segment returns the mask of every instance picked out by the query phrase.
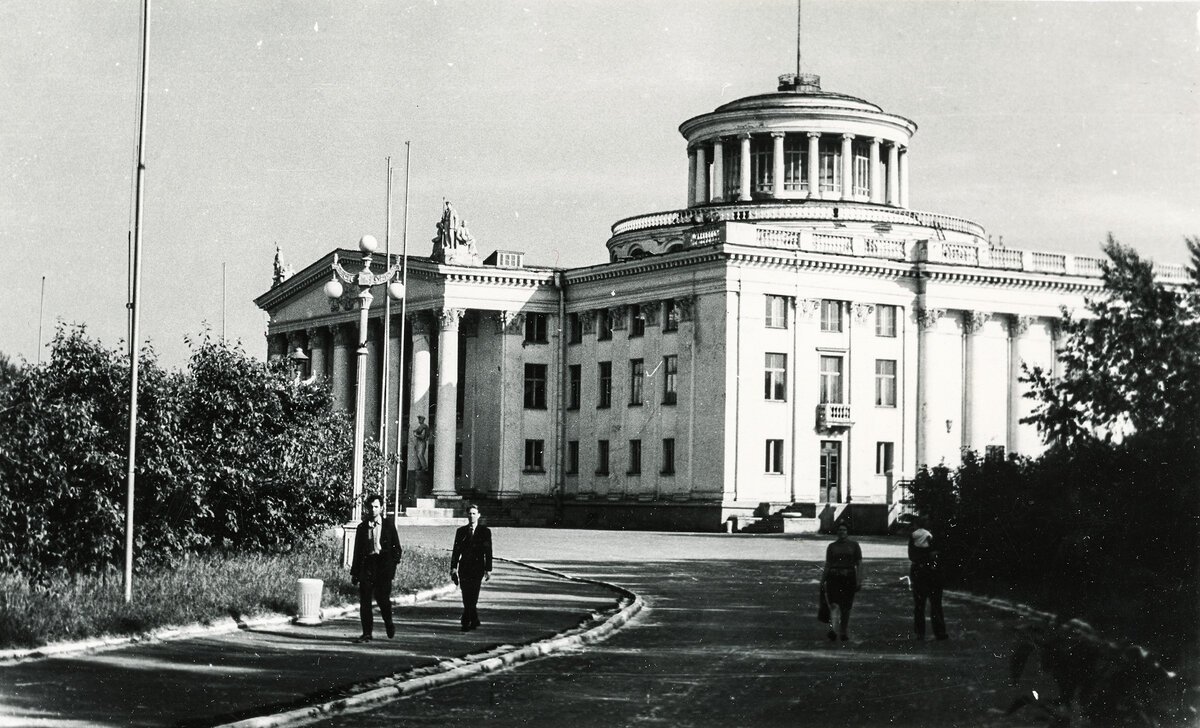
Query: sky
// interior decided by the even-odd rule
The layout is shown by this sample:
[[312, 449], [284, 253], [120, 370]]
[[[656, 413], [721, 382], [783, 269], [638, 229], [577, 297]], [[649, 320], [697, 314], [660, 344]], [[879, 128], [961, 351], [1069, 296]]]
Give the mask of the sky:
[[[154, 0], [151, 11], [145, 160], [141, 329], [167, 367], [186, 366], [189, 337], [223, 334], [264, 357], [266, 318], [252, 300], [270, 287], [276, 244], [297, 271], [335, 248], [352, 248], [364, 233], [385, 241], [387, 229], [386, 157], [394, 161], [390, 247], [427, 257], [444, 198], [452, 201], [486, 255], [495, 248], [525, 251], [527, 265], [580, 266], [605, 262], [610, 225], [623, 218], [686, 206], [687, 155], [678, 124], [734, 99], [775, 90], [777, 75], [796, 71], [796, 4], [791, 0], [255, 0]], [[911, 208], [977, 221], [1008, 247], [1097, 255], [1108, 232], [1158, 262], [1187, 263], [1184, 237], [1200, 232], [1200, 2], [946, 2], [939, 0], [805, 0], [801, 26], [802, 71], [821, 75], [823, 89], [863, 98], [919, 124], [909, 152]], [[137, 138], [141, 3], [135, 0], [6, 0], [0, 4], [0, 351], [15, 361], [45, 359], [56, 323], [79, 324], [110, 348], [124, 348]]]

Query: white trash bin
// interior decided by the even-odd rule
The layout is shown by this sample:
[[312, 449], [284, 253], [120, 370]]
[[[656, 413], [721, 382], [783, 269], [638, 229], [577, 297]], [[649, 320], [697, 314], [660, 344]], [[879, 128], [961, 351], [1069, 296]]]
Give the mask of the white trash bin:
[[321, 624], [320, 610], [323, 590], [323, 580], [307, 578], [298, 578], [297, 592], [298, 610], [296, 622], [300, 624], [311, 625]]

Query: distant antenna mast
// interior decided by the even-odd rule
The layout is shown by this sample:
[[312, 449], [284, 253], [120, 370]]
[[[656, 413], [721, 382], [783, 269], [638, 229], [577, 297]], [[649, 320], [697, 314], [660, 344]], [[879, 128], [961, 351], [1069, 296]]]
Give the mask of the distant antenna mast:
[[801, 74], [802, 70], [801, 63], [801, 10], [802, 0], [797, 0], [797, 30], [796, 53], [796, 73], [798, 78]]

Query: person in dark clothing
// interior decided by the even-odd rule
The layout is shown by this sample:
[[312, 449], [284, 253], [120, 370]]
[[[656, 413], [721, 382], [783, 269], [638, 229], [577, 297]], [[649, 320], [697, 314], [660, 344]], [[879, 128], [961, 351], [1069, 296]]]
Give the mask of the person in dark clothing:
[[477, 604], [483, 580], [489, 580], [492, 569], [492, 542], [490, 530], [485, 526], [480, 525], [480, 510], [475, 504], [468, 507], [468, 524], [456, 530], [450, 568], [452, 581], [460, 586], [464, 608], [461, 620], [461, 631], [468, 631], [481, 625], [477, 610]]
[[355, 641], [362, 642], [371, 642], [373, 634], [373, 616], [372, 599], [378, 604], [388, 638], [393, 638], [395, 633], [392, 617], [391, 588], [396, 568], [402, 556], [402, 550], [394, 523], [383, 518], [383, 505], [380, 495], [372, 494], [366, 498], [363, 519], [356, 529], [351, 571], [351, 582], [359, 586], [362, 635]]
[[943, 614], [942, 601], [943, 586], [937, 551], [934, 546], [932, 533], [926, 528], [923, 519], [919, 519], [908, 543], [908, 556], [910, 560], [910, 581], [914, 603], [913, 621], [916, 640], [925, 640], [925, 605], [927, 601], [930, 606], [930, 620], [936, 640], [944, 640], [948, 638]]
[[832, 641], [839, 637], [843, 641], [848, 640], [848, 622], [855, 595], [861, 587], [862, 553], [858, 543], [848, 538], [848, 525], [843, 522], [836, 525], [837, 540], [827, 546], [825, 567], [821, 579], [821, 585], [830, 609], [835, 606], [839, 609], [839, 629], [835, 634], [831, 620], [829, 624], [828, 637]]

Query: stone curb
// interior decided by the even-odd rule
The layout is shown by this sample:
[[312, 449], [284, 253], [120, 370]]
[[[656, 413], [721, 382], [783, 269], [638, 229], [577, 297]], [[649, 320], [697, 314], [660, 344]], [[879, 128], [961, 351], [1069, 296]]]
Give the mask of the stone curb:
[[[56, 656], [61, 656], [87, 652], [97, 652], [121, 648], [137, 644], [144, 644], [215, 635], [294, 622], [297, 617], [281, 614], [271, 614], [247, 619], [232, 619], [212, 624], [196, 624], [184, 626], [169, 626], [133, 635], [111, 636], [56, 643], [39, 647], [0, 650], [0, 666]], [[406, 606], [437, 599], [452, 593], [457, 589], [453, 584], [397, 596], [392, 599], [393, 605]], [[333, 618], [357, 611], [358, 603], [347, 603], [320, 610], [322, 618]]]
[[627, 623], [645, 607], [642, 598], [629, 590], [603, 581], [571, 576], [516, 560], [497, 558], [496, 559], [566, 580], [600, 586], [617, 592], [620, 596], [614, 609], [606, 612], [594, 612], [577, 626], [551, 637], [522, 646], [502, 645], [488, 652], [443, 660], [435, 665], [416, 669], [378, 681], [378, 687], [369, 688], [350, 696], [306, 707], [219, 725], [217, 728], [279, 728], [311, 722], [347, 712], [374, 707], [438, 687], [499, 670], [584, 645], [594, 644], [609, 637]]

